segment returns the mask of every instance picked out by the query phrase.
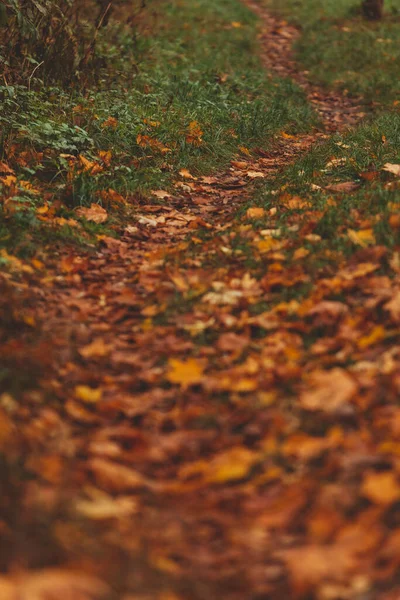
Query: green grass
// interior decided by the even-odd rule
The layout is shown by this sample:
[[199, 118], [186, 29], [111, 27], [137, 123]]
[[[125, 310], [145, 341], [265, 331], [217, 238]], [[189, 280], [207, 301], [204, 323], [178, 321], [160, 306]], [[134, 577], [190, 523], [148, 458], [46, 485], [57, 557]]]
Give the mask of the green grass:
[[268, 6], [270, 6], [279, 14], [302, 27], [302, 34], [296, 46], [297, 55], [303, 65], [309, 72], [312, 79], [327, 86], [345, 89], [351, 94], [361, 94], [369, 101], [386, 105], [391, 104], [400, 98], [400, 82], [398, 76], [398, 63], [400, 59], [400, 4], [395, 0], [389, 0], [385, 2], [386, 17], [382, 22], [369, 22], [362, 17], [360, 9], [361, 0], [328, 0], [321, 2], [314, 0], [303, 2], [296, 0], [261, 0]]
[[[104, 192], [111, 188], [126, 198], [127, 210], [131, 211], [139, 196], [146, 198], [151, 190], [171, 188], [181, 168], [189, 168], [195, 175], [224, 167], [241, 147], [268, 146], [276, 133], [282, 129], [294, 133], [307, 130], [316, 119], [301, 90], [292, 82], [273, 78], [265, 72], [259, 59], [256, 39], [257, 21], [253, 14], [237, 0], [216, 0], [212, 5], [206, 0], [184, 2], [176, 0], [161, 6], [158, 18], [151, 22], [150, 36], [145, 30], [133, 44], [127, 28], [114, 23], [108, 55], [115, 53], [116, 74], [112, 82], [107, 75], [88, 91], [45, 88], [39, 80], [33, 80], [30, 86], [2, 84], [0, 91], [1, 158], [15, 169], [18, 180], [28, 181], [39, 193], [32, 193], [18, 183], [11, 204], [9, 190], [3, 180], [3, 210], [0, 214], [0, 243], [15, 249], [15, 237], [6, 233], [18, 218], [20, 230], [39, 232], [46, 226], [46, 218], [37, 220], [37, 209], [45, 204], [56, 206], [56, 216], [75, 218], [74, 208], [104, 201]], [[96, 173], [82, 168], [79, 156], [100, 165]], [[112, 152], [105, 165], [99, 152]], [[120, 48], [117, 54], [115, 40], [117, 30]], [[123, 68], [124, 56], [131, 69]], [[133, 69], [133, 54], [139, 69]]]

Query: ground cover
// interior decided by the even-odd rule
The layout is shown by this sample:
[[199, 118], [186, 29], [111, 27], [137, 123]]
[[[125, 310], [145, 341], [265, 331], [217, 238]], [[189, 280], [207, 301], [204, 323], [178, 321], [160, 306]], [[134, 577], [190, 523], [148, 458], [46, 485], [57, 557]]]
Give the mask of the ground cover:
[[[195, 5], [171, 3], [150, 5], [147, 12], [141, 13], [139, 23], [126, 24], [126, 13], [110, 24], [100, 41], [101, 54], [107, 59], [107, 69], [98, 69], [95, 82], [89, 79], [88, 88], [83, 91], [78, 81], [67, 89], [40, 79], [40, 69], [35, 71], [37, 78], [19, 80], [13, 85], [4, 82], [0, 90], [2, 135], [1, 152], [3, 158], [1, 178], [2, 191], [0, 241], [3, 247], [33, 254], [37, 245], [62, 239], [93, 243], [97, 234], [118, 230], [119, 223], [135, 210], [142, 199], [146, 203], [154, 190], [170, 190], [181, 169], [193, 169], [198, 174], [223, 167], [241, 147], [272, 144], [273, 135], [284, 129], [290, 132], [305, 131], [315, 118], [300, 90], [289, 81], [269, 78], [263, 70], [256, 52], [256, 20], [249, 10], [238, 3], [216, 4], [212, 7], [205, 2]], [[93, 203], [94, 211], [86, 211]]]
[[[170, 180], [157, 180], [164, 189], [150, 201], [146, 193], [112, 235], [99, 229], [98, 251], [84, 252], [79, 247], [29, 258], [6, 254], [1, 281], [2, 383], [6, 391], [0, 397], [1, 469], [7, 492], [0, 498], [1, 538], [10, 550], [1, 561], [0, 589], [5, 598], [79, 594], [84, 598], [175, 600], [293, 598], [324, 600], [392, 600], [398, 596], [399, 539], [398, 504], [400, 500], [398, 398], [400, 370], [399, 337], [400, 121], [396, 111], [369, 118], [361, 102], [318, 87], [297, 70], [289, 50], [294, 28], [262, 11], [259, 29], [260, 55], [268, 68], [295, 82], [283, 82], [267, 72], [266, 94], [295, 93], [285, 100], [283, 121], [261, 133], [236, 138], [229, 155], [218, 144], [223, 171], [204, 174], [208, 149], [185, 142], [191, 152], [186, 162], [174, 162]], [[221, 43], [256, 21], [237, 2], [213, 3], [214, 17], [224, 15]], [[180, 3], [175, 6], [195, 23], [203, 23], [203, 4]], [[210, 36], [200, 53], [217, 53]], [[300, 100], [300, 112], [285, 110]]]
[[380, 22], [368, 22], [362, 18], [360, 4], [357, 0], [331, 0], [321, 3], [316, 0], [308, 2], [300, 2], [292, 0], [283, 3], [278, 0], [271, 3], [276, 11], [292, 22], [301, 26], [302, 34], [296, 45], [297, 55], [302, 64], [309, 72], [310, 77], [324, 85], [346, 90], [351, 94], [362, 94], [370, 102], [377, 105], [397, 105], [399, 90], [397, 67], [399, 56], [399, 8], [396, 2], [385, 2], [386, 18]]

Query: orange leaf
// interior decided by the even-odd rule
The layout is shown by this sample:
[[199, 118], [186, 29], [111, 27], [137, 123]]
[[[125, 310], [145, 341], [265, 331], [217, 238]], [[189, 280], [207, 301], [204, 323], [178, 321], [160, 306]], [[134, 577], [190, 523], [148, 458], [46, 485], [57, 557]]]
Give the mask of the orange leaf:
[[172, 383], [181, 385], [183, 387], [189, 387], [187, 386], [198, 384], [202, 381], [204, 368], [202, 364], [195, 359], [189, 359], [186, 361], [170, 358], [168, 362], [169, 366], [169, 371], [167, 374], [167, 379]]

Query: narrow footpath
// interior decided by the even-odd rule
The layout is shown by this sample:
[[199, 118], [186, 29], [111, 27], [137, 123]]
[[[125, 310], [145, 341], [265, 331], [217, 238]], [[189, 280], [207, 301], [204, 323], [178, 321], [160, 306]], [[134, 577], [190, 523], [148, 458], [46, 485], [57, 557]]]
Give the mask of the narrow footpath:
[[[276, 225], [277, 212], [301, 201], [282, 198], [269, 212], [268, 230], [257, 228], [257, 218], [264, 209], [253, 207], [239, 221], [235, 214], [252, 196], [257, 180], [273, 179], [300, 156], [333, 134], [355, 126], [365, 115], [361, 100], [323, 91], [309, 82], [294, 60], [291, 47], [298, 31], [250, 0], [246, 3], [262, 20], [261, 38], [265, 67], [300, 84], [319, 115], [321, 127], [306, 135], [280, 137], [270, 151], [241, 157], [225, 173], [201, 178], [183, 170], [177, 191], [161, 204], [143, 205], [120, 239], [104, 237], [99, 251], [91, 255], [70, 254], [55, 258], [40, 281], [29, 280], [32, 318], [41, 323], [44, 335], [31, 360], [41, 363], [40, 392], [28, 395], [29, 403], [13, 408], [3, 437], [29, 475], [27, 486], [3, 507], [9, 514], [11, 562], [21, 567], [8, 577], [0, 577], [0, 598], [22, 598], [106, 598], [118, 600], [276, 600], [294, 598], [390, 600], [399, 561], [400, 530], [394, 504], [368, 502], [382, 490], [398, 494], [381, 445], [400, 422], [400, 414], [395, 400], [400, 379], [399, 346], [374, 347], [371, 340], [360, 341], [362, 323], [375, 322], [377, 308], [392, 314], [392, 325], [382, 335], [377, 324], [370, 335], [396, 341], [399, 334], [400, 290], [381, 270], [386, 261], [384, 250], [363, 248], [354, 256], [314, 272], [303, 243], [319, 243], [314, 230], [318, 211], [311, 206], [288, 222], [288, 234], [279, 235]], [[291, 292], [302, 285], [307, 290], [298, 300]], [[25, 575], [25, 564], [38, 570], [31, 578]]]

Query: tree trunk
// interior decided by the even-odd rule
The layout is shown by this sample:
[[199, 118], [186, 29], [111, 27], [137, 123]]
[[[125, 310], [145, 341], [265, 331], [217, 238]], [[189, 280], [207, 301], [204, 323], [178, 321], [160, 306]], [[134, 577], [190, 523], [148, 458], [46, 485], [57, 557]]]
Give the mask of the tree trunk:
[[363, 0], [362, 7], [363, 12], [366, 18], [373, 20], [380, 20], [383, 16], [383, 10], [384, 0]]

